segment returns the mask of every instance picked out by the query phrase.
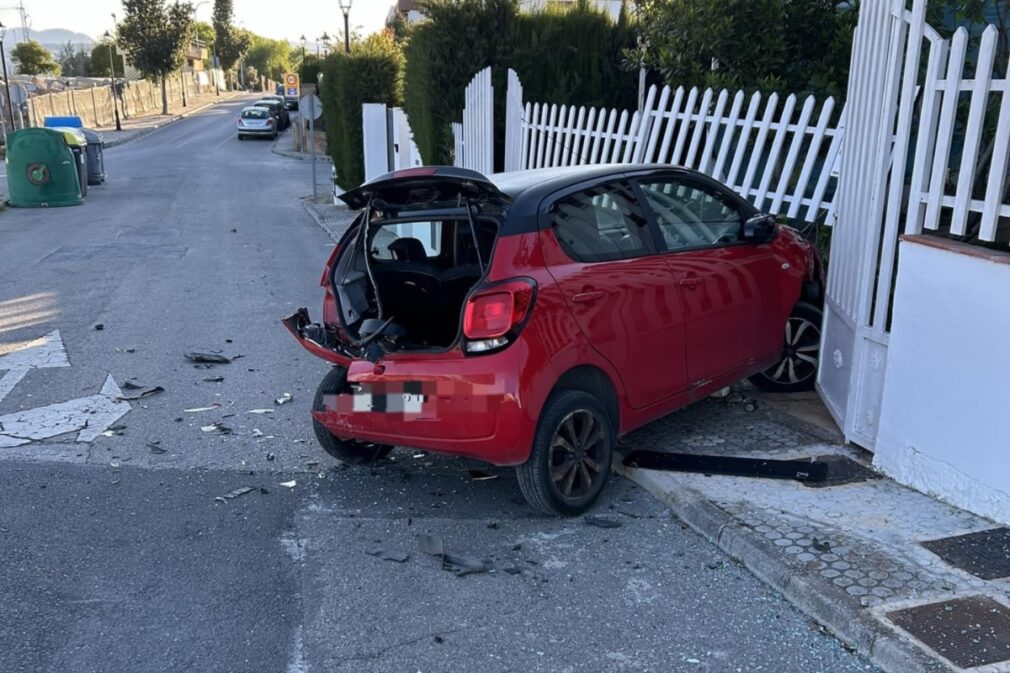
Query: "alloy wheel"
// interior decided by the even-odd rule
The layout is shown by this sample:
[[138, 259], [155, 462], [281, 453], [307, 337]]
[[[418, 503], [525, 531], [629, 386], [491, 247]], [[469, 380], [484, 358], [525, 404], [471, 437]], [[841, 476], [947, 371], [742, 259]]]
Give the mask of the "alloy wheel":
[[783, 384], [797, 384], [808, 380], [816, 376], [818, 367], [820, 343], [820, 326], [803, 317], [794, 315], [788, 319], [785, 330], [785, 340], [782, 359], [775, 365], [764, 372], [765, 376], [773, 382]]
[[606, 448], [607, 435], [601, 421], [597, 419], [592, 411], [580, 409], [567, 414], [555, 431], [549, 450], [549, 468], [551, 472], [551, 479], [558, 495], [567, 500], [574, 500], [583, 497], [592, 491], [598, 480], [606, 476], [602, 472]]

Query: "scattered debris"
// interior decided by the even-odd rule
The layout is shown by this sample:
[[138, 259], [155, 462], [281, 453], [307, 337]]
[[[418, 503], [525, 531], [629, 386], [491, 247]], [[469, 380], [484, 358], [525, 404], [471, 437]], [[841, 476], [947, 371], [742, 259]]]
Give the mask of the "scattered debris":
[[829, 553], [831, 550], [831, 545], [829, 541], [825, 540], [820, 540], [816, 537], [812, 537], [812, 547], [816, 550], [823, 553]]
[[253, 409], [248, 411], [248, 413], [253, 414], [270, 414], [274, 412], [274, 410], [269, 408], [259, 408], [257, 409]]
[[203, 381], [209, 383], [220, 383], [224, 381], [224, 376], [218, 376], [214, 377], [203, 378]]
[[707, 564], [706, 567], [711, 570], [720, 570], [726, 567], [724, 561], [720, 560]]
[[144, 387], [130, 382], [126, 382], [120, 387], [124, 390], [138, 390], [137, 394], [129, 395], [121, 395], [116, 398], [119, 401], [132, 401], [139, 400], [157, 394], [164, 392], [163, 386]]
[[232, 429], [219, 422], [217, 422], [210, 425], [202, 426], [201, 428], [202, 432], [226, 435], [232, 434]]
[[380, 546], [367, 550], [366, 553], [372, 556], [385, 560], [400, 563], [406, 562], [409, 558], [409, 554], [405, 552], [392, 550], [388, 550]]
[[437, 634], [433, 636], [433, 641], [437, 644], [441, 644], [445, 642], [443, 636]]
[[152, 442], [145, 444], [150, 449], [151, 453], [156, 454], [164, 454], [168, 450], [161, 446], [161, 440]]
[[511, 566], [503, 569], [506, 574], [513, 575], [517, 575], [522, 573], [522, 568], [515, 566]]
[[108, 426], [106, 430], [101, 433], [101, 435], [106, 437], [119, 436], [123, 435], [126, 428], [126, 425], [114, 425]]
[[413, 460], [414, 459], [419, 459], [424, 458], [427, 454], [422, 452], [421, 453], [417, 453], [412, 455]]
[[252, 436], [255, 437], [263, 437], [264, 433], [259, 429], [255, 427], [252, 431]]
[[607, 529], [617, 528], [622, 526], [621, 522], [617, 520], [599, 516], [589, 515], [584, 518], [585, 524], [592, 526]]
[[753, 403], [749, 402], [744, 405], [744, 411], [749, 413], [750, 412], [754, 412], [757, 408], [755, 403]]
[[491, 474], [482, 470], [469, 470], [468, 473], [472, 481], [484, 481], [496, 479], [500, 476], [496, 474]]
[[286, 488], [293, 489], [297, 484], [296, 480], [291, 479], [293, 480], [282, 482], [279, 485]]
[[446, 552], [441, 537], [426, 534], [418, 536], [419, 547], [422, 552], [440, 558], [442, 562], [442, 569], [453, 572], [458, 578], [469, 574], [489, 572], [490, 568], [489, 563], [483, 559]]
[[280, 406], [288, 403], [293, 400], [293, 396], [289, 393], [286, 392], [274, 400], [275, 405]]
[[120, 468], [120, 463], [116, 462], [110, 462], [110, 467], [114, 469], [116, 469]]
[[198, 413], [220, 409], [220, 404], [213, 405], [204, 407], [197, 407], [184, 409], [183, 411], [187, 413]]
[[274, 461], [275, 459], [275, 454], [269, 451], [266, 455], [266, 460], [269, 461]]
[[94, 330], [96, 331], [100, 331], [104, 330], [104, 324], [100, 323], [98, 323], [94, 325]]
[[184, 353], [185, 358], [195, 363], [210, 364], [226, 364], [232, 362], [232, 358], [220, 354], [197, 352]]
[[243, 487], [237, 488], [221, 496], [215, 497], [214, 501], [225, 502], [228, 500], [234, 499], [246, 494], [253, 492], [255, 489], [252, 487], [247, 486]]

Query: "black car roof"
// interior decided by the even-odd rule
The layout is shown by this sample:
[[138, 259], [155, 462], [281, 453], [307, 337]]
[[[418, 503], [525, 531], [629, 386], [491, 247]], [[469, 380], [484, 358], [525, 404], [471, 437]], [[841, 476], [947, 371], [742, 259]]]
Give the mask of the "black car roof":
[[544, 168], [493, 174], [487, 177], [498, 189], [512, 199], [507, 220], [501, 234], [523, 233], [537, 229], [537, 218], [541, 203], [552, 194], [583, 182], [646, 174], [658, 171], [679, 174], [697, 181], [721, 188], [734, 197], [742, 208], [757, 212], [751, 204], [724, 185], [695, 170], [669, 164], [598, 164], [590, 165]]

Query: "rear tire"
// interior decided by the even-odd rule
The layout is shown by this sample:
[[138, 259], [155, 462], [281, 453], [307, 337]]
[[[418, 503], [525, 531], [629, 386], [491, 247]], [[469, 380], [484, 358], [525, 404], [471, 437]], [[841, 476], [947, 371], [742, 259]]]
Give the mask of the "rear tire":
[[582, 391], [566, 390], [552, 394], [541, 413], [530, 458], [516, 469], [520, 491], [531, 506], [544, 513], [565, 516], [576, 516], [591, 507], [602, 491], [609, 475], [616, 437], [610, 418], [604, 406], [595, 396]]
[[[345, 463], [358, 465], [370, 463], [387, 456], [392, 450], [393, 446], [355, 440], [342, 440], [333, 434], [313, 417], [313, 430], [320, 445], [330, 455]], [[324, 396], [347, 392], [347, 373], [344, 367], [335, 366], [325, 376], [317, 389], [313, 402], [312, 411], [325, 411]]]
[[804, 302], [798, 302], [785, 327], [784, 344], [782, 358], [763, 372], [750, 377], [750, 381], [761, 390], [767, 392], [799, 392], [813, 389], [816, 381], [820, 350], [823, 313], [817, 306]]

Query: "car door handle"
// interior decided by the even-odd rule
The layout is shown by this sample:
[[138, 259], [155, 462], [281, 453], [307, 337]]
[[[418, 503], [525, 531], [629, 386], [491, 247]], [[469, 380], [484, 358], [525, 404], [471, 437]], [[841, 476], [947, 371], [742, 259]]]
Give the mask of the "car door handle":
[[592, 303], [604, 297], [605, 293], [602, 291], [584, 291], [573, 295], [572, 301], [576, 303]]
[[699, 287], [703, 282], [701, 278], [697, 277], [688, 277], [679, 280], [678, 283], [682, 286], [687, 288], [692, 289]]

